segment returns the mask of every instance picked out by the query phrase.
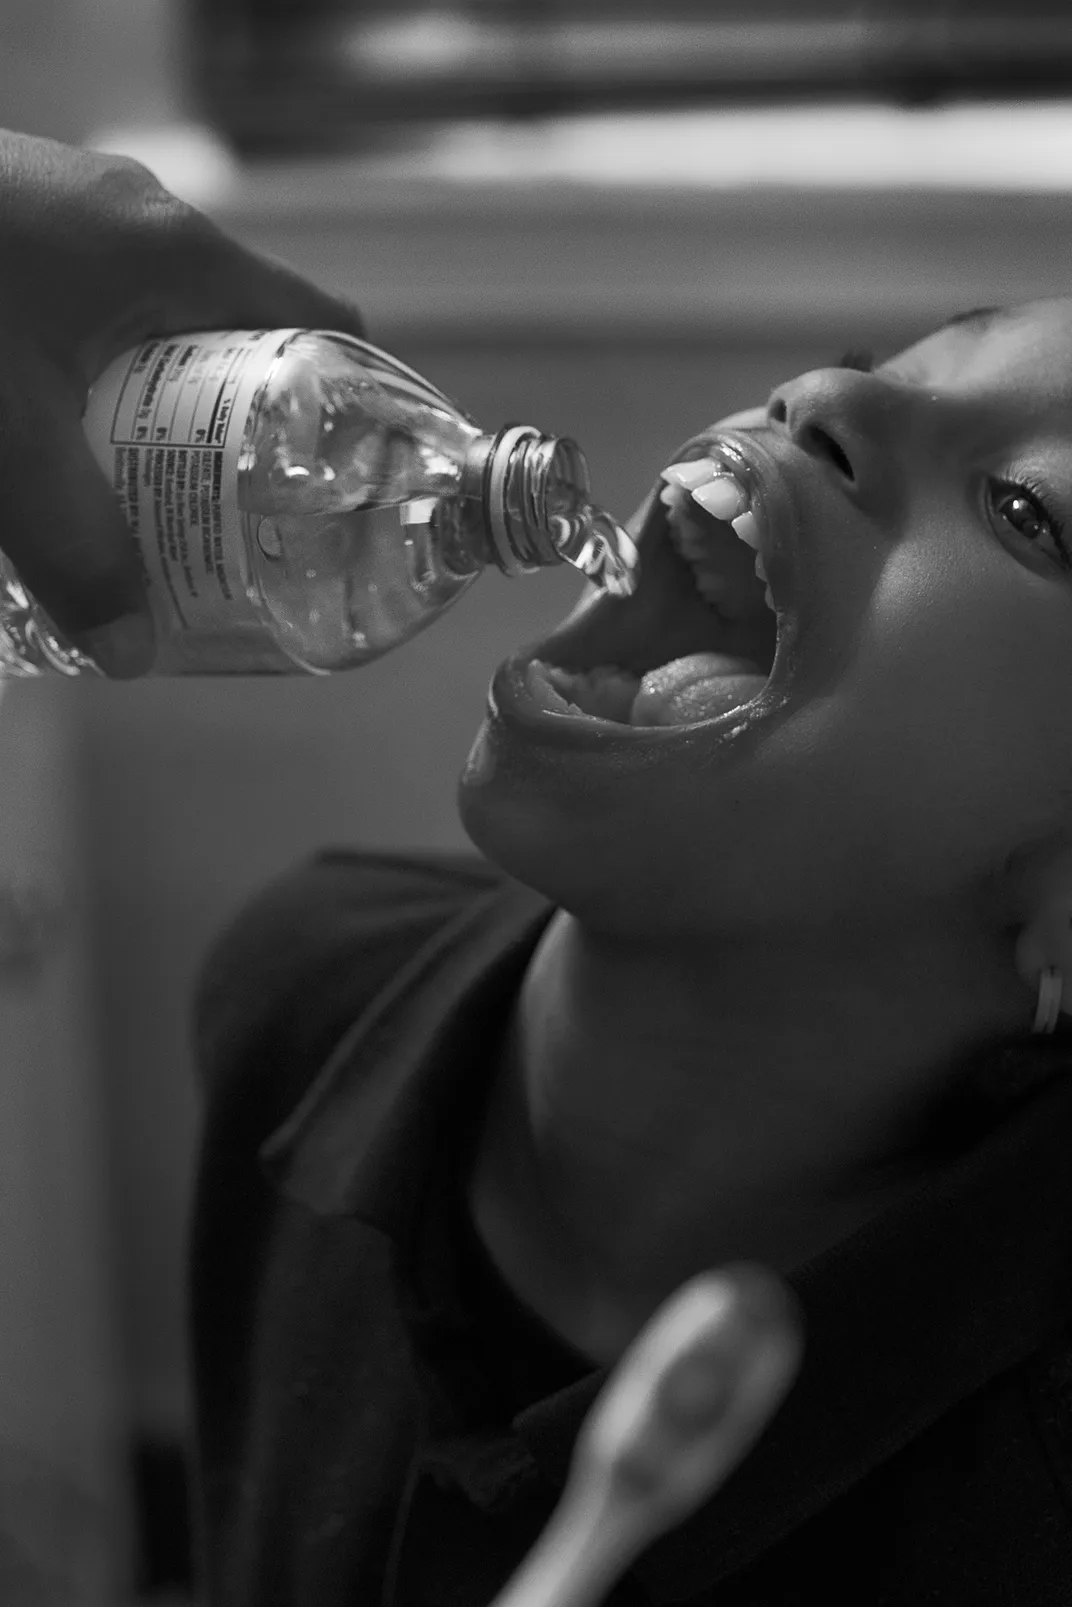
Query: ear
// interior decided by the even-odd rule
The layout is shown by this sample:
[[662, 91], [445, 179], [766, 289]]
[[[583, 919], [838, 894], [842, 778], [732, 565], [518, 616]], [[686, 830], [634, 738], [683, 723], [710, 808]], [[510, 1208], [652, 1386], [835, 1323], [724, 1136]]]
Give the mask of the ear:
[[1072, 844], [1062, 834], [1012, 859], [1006, 869], [1007, 889], [1019, 929], [1015, 947], [1015, 963], [1021, 979], [1032, 988], [1036, 988], [1041, 972], [1051, 967], [1061, 972], [1066, 984], [1066, 996], [1072, 1006]]

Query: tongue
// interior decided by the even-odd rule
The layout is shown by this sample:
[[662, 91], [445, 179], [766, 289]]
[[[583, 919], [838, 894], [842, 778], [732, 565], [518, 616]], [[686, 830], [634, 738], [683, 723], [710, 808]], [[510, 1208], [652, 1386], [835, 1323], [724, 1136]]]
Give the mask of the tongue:
[[766, 677], [751, 660], [724, 654], [702, 653], [678, 659], [645, 674], [632, 706], [630, 723], [635, 726], [667, 726], [715, 717], [746, 704], [759, 694], [766, 684]]

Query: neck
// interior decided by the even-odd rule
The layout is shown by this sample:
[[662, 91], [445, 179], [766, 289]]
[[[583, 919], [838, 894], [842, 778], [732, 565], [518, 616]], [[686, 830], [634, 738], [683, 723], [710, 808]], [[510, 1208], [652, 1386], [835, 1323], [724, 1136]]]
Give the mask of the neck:
[[943, 1072], [972, 1048], [1023, 1029], [1028, 1006], [1007, 956], [969, 925], [842, 935], [837, 942], [715, 944], [658, 952], [596, 933], [560, 912], [550, 924], [528, 970], [503, 1067], [490, 1103], [469, 1195], [476, 1225], [507, 1280], [569, 1341], [601, 1361], [611, 1361], [675, 1287], [703, 1268], [746, 1258], [785, 1271], [851, 1230], [918, 1177]]

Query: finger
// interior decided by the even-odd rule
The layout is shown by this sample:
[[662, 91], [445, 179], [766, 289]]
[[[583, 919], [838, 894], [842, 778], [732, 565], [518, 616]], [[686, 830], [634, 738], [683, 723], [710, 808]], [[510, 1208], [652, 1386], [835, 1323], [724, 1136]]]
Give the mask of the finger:
[[281, 259], [243, 245], [211, 225], [211, 233], [219, 248], [219, 259], [213, 261], [209, 283], [205, 288], [212, 306], [218, 298], [227, 304], [219, 309], [224, 319], [253, 316], [252, 327], [295, 326], [333, 329], [362, 338], [366, 335], [365, 322], [359, 307], [348, 297], [322, 289]]
[[190, 228], [190, 246], [175, 258], [173, 282], [160, 285], [165, 299], [160, 312], [181, 322], [184, 328], [194, 327], [199, 320], [210, 319], [215, 328], [234, 323], [235, 327], [264, 328], [293, 326], [330, 328], [361, 337], [365, 331], [361, 312], [349, 299], [320, 288], [282, 260], [246, 246], [198, 215]]
[[366, 334], [362, 313], [348, 297], [322, 289], [286, 263], [229, 237], [215, 223], [189, 208], [183, 208], [180, 221], [124, 253], [123, 278], [129, 280], [129, 293], [122, 301], [123, 310], [100, 329], [85, 334], [86, 383], [91, 384], [112, 360], [149, 336], [222, 328], [249, 329], [291, 327], [332, 329], [361, 338]]
[[137, 675], [151, 664], [153, 633], [134, 540], [109, 484], [93, 457], [84, 434], [78, 399], [60, 377], [37, 361], [19, 360], [9, 347], [0, 366], [0, 547], [17, 569], [20, 579], [60, 631], [112, 675]]
[[0, 244], [8, 309], [18, 306], [22, 333], [48, 352], [61, 370], [86, 389], [110, 362], [145, 337], [209, 328], [326, 327], [361, 336], [364, 322], [351, 300], [320, 289], [290, 267], [228, 236], [215, 222], [168, 191], [142, 163], [14, 135], [0, 129]]

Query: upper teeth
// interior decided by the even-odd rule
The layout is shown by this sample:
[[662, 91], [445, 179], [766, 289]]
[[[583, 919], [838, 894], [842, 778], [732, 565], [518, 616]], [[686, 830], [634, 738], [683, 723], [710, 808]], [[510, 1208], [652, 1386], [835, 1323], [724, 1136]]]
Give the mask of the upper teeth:
[[757, 551], [759, 550], [759, 533], [754, 515], [749, 508], [731, 521], [733, 527], [740, 539]]
[[663, 470], [663, 479], [669, 482], [659, 494], [671, 514], [680, 513], [686, 505], [688, 495], [708, 512], [731, 525], [738, 537], [755, 551], [754, 571], [765, 587], [764, 597], [768, 607], [774, 612], [774, 605], [760, 547], [759, 531], [746, 488], [720, 464], [709, 458], [673, 464]]
[[730, 523], [749, 509], [748, 494], [735, 478], [722, 472], [705, 482], [689, 488], [695, 501], [716, 517]]

